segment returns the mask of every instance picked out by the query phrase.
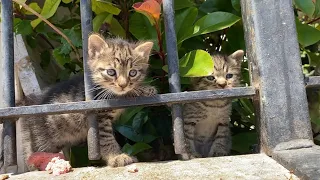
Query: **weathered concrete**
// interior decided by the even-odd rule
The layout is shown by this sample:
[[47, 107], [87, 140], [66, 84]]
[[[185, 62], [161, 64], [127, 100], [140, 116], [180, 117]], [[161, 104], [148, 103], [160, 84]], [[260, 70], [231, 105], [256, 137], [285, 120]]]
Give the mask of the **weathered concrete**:
[[273, 158], [277, 160], [278, 162], [284, 166], [293, 170], [295, 174], [297, 174], [301, 179], [305, 179], [316, 180], [320, 179], [320, 146], [314, 146], [310, 148], [293, 149], [291, 150], [274, 151]]
[[127, 172], [130, 167], [131, 166], [118, 168], [109, 168], [111, 167], [97, 168], [91, 167], [74, 169], [74, 171], [70, 173], [58, 176], [54, 176], [45, 172], [32, 172], [16, 175], [11, 175], [10, 180], [30, 179], [34, 180], [55, 179], [73, 179], [77, 180], [80, 179], [84, 180], [103, 179], [121, 180], [136, 179], [171, 179], [187, 180], [202, 179], [200, 180], [208, 179], [213, 180], [217, 179], [222, 180], [247, 180], [257, 180], [261, 179], [266, 180], [294, 180], [298, 179], [295, 175], [291, 174], [289, 170], [286, 169], [269, 157], [264, 154], [253, 154], [251, 155], [232, 156], [212, 158], [198, 159], [187, 161], [175, 161], [151, 163], [137, 163], [134, 165], [138, 168], [138, 172], [134, 173]]

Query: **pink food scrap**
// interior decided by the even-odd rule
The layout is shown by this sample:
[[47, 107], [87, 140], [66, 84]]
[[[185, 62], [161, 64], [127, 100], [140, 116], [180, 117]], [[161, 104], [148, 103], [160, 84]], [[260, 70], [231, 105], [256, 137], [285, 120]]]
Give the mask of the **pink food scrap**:
[[30, 165], [32, 165], [42, 171], [50, 171], [48, 172], [55, 174], [53, 175], [58, 175], [66, 173], [71, 171], [71, 166], [69, 163], [69, 161], [65, 161], [65, 158], [63, 154], [59, 153], [54, 153], [38, 152], [34, 152], [29, 158], [27, 162]]

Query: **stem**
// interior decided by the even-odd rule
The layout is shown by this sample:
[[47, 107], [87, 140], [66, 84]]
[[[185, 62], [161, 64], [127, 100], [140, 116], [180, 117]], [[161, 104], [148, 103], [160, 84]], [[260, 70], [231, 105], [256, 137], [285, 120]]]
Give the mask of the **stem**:
[[309, 24], [314, 23], [315, 22], [319, 20], [320, 20], [320, 17], [316, 18], [306, 23]]
[[[158, 54], [160, 58], [162, 61], [162, 62], [163, 67], [166, 63], [165, 62], [165, 53], [163, 52], [163, 48], [162, 41], [161, 32], [159, 24], [159, 21], [155, 21], [155, 26], [157, 33], [158, 42], [159, 50]], [[166, 74], [164, 70], [161, 78], [161, 81], [164, 86], [165, 80], [165, 76]]]
[[13, 1], [22, 6], [27, 10], [34, 14], [35, 15], [50, 26], [53, 29], [67, 41], [72, 48], [76, 55], [79, 62], [81, 62], [79, 53], [78, 52], [74, 45], [72, 43], [70, 39], [55, 26], [46, 19], [41, 15], [35, 11], [27, 5], [25, 3], [21, 2], [18, 0], [13, 0]]
[[165, 65], [165, 53], [163, 52], [162, 39], [160, 29], [159, 24], [156, 20], [155, 26], [156, 28], [158, 41], [159, 51], [158, 53], [161, 60], [162, 60], [163, 66]]

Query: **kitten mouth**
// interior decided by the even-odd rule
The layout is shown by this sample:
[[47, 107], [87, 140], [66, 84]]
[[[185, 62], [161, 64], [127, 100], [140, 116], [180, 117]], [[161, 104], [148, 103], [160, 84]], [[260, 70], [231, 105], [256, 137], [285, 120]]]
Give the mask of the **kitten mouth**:
[[131, 90], [132, 89], [126, 88], [116, 88], [112, 91], [117, 95], [122, 96], [128, 94]]

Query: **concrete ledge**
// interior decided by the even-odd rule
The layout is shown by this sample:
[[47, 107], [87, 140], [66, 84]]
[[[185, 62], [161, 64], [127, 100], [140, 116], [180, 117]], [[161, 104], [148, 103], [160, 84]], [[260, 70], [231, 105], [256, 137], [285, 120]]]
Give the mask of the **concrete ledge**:
[[293, 150], [274, 151], [273, 158], [276, 160], [285, 167], [289, 169], [295, 171], [293, 172], [301, 178], [301, 179], [316, 180], [320, 179], [320, 146], [314, 146], [310, 148], [304, 148]]
[[266, 180], [296, 180], [298, 178], [274, 160], [264, 154], [254, 154], [250, 155], [233, 156], [212, 158], [198, 159], [187, 161], [174, 161], [150, 163], [137, 163], [134, 165], [138, 168], [138, 172], [134, 173], [128, 172], [129, 167], [113, 168], [108, 167], [98, 168], [91, 167], [81, 168], [76, 168], [73, 172], [58, 176], [54, 176], [45, 172], [31, 172], [17, 175], [13, 175], [9, 178], [13, 180], [30, 179], [34, 180], [55, 179], [73, 179], [77, 180], [80, 179], [84, 180], [103, 179], [121, 180], [151, 179], [189, 180], [202, 179], [200, 180], [208, 179], [213, 180], [217, 179], [222, 180], [235, 180], [233, 179], [242, 180], [257, 180], [261, 179]]

